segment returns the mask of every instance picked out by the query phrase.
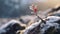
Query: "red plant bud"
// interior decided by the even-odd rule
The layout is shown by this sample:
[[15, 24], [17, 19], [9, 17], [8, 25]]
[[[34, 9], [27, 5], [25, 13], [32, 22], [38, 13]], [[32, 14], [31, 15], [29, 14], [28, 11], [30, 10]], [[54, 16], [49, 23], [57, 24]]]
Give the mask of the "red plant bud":
[[32, 5], [33, 10], [36, 14], [37, 12], [37, 6], [36, 5]]

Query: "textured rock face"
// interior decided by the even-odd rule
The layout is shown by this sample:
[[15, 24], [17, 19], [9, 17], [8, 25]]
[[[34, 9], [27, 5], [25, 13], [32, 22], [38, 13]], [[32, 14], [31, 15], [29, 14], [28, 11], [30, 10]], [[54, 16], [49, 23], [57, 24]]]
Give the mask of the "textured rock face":
[[20, 22], [15, 20], [11, 20], [11, 21], [5, 24], [1, 27], [0, 28], [0, 34], [17, 34], [15, 33], [19, 30], [22, 30], [26, 28], [20, 24], [22, 23], [20, 23]]
[[60, 21], [59, 22], [60, 18], [60, 17], [54, 16], [50, 16], [45, 19], [46, 20], [46, 24], [42, 23], [41, 24], [41, 19], [40, 21], [33, 24], [26, 28], [25, 32], [23, 33], [26, 34], [54, 34], [58, 33], [56, 34], [60, 33], [60, 23], [59, 25]]

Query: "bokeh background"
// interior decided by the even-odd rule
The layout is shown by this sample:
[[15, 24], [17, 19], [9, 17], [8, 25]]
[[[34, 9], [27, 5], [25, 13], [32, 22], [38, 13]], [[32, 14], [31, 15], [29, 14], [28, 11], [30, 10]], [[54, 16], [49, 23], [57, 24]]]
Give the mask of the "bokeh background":
[[31, 9], [30, 11], [29, 7], [31, 4], [35, 4], [38, 5], [38, 9], [40, 9], [37, 11], [44, 11], [48, 9], [56, 7], [60, 5], [60, 0], [0, 0], [0, 18], [9, 18], [13, 17], [11, 18], [18, 17], [19, 17], [23, 15], [28, 15], [26, 14], [30, 15], [31, 13]]
[[[60, 0], [0, 0], [0, 25], [4, 24], [13, 19], [18, 19], [22, 16], [25, 16], [26, 18], [27, 16], [24, 15], [31, 15], [32, 10], [30, 10], [29, 6], [31, 6], [33, 4], [38, 6], [38, 13], [40, 10], [40, 14], [38, 14], [42, 17], [46, 15], [45, 14], [48, 12], [46, 10], [50, 11], [48, 10], [54, 8], [55, 8], [59, 6], [60, 6]], [[31, 17], [29, 17], [27, 18], [31, 18], [34, 19], [32, 17], [34, 17], [34, 16]]]

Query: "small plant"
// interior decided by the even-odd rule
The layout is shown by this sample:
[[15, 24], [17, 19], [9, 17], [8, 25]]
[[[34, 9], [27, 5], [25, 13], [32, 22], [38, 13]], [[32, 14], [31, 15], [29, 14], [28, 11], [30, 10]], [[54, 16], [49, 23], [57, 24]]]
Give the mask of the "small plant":
[[32, 4], [30, 7], [30, 8], [39, 19], [44, 23], [46, 22], [40, 17], [39, 18], [37, 11], [38, 13], [38, 8], [37, 7], [39, 6]]

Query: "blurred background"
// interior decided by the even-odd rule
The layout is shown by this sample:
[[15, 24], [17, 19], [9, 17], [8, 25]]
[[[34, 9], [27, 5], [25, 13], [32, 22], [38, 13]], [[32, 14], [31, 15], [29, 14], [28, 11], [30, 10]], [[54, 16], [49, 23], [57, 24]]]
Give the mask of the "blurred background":
[[[0, 0], [0, 23], [1, 21], [0, 26], [2, 22], [3, 25], [4, 23], [16, 18], [18, 18], [18, 19], [22, 16], [28, 17], [24, 15], [31, 15], [32, 10], [30, 10], [29, 6], [31, 6], [33, 4], [38, 6], [38, 13], [40, 10], [40, 14], [39, 14], [42, 18], [44, 16], [40, 15], [43, 14], [45, 17], [44, 12], [46, 15], [47, 10], [46, 12], [47, 9], [49, 12], [49, 9], [55, 8], [59, 6], [60, 6], [60, 0]], [[33, 15], [33, 17], [34, 17], [34, 16]]]
[[59, 6], [60, 6], [60, 0], [0, 0], [0, 18], [10, 18], [19, 17], [23, 15], [28, 15], [26, 14], [30, 15], [31, 13], [31, 9], [30, 11], [29, 7], [32, 3], [38, 5], [38, 11], [44, 11], [48, 9], [53, 8]]

